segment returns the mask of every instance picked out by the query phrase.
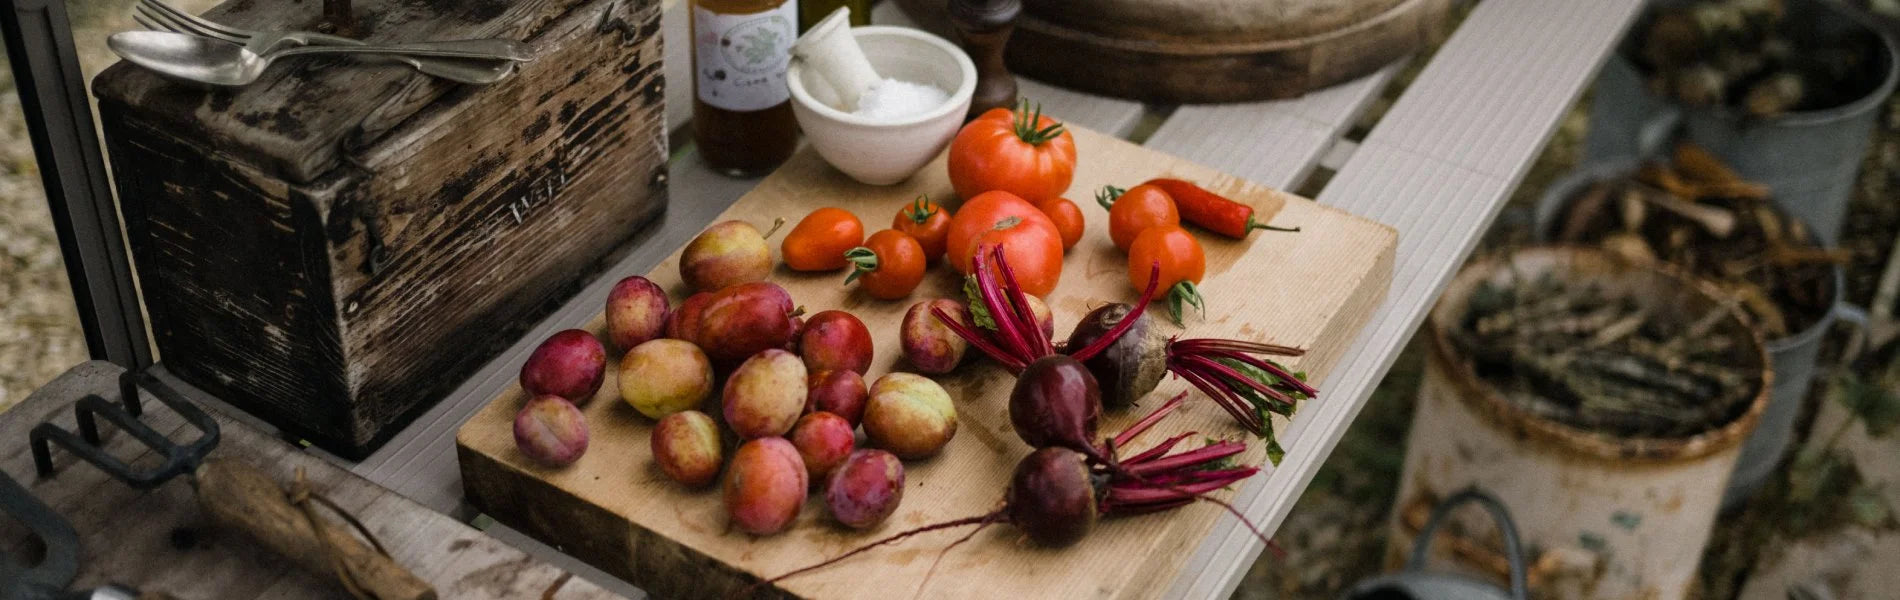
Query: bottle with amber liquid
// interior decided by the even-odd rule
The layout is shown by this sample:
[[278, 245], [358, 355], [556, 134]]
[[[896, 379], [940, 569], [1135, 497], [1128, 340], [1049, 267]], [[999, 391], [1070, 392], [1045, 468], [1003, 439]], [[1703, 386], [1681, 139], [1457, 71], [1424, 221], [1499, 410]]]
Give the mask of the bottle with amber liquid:
[[786, 79], [791, 47], [798, 34], [798, 0], [692, 0], [694, 90], [694, 134], [701, 157], [716, 171], [735, 176], [755, 176], [768, 173], [784, 162], [796, 148], [798, 129], [792, 112]]

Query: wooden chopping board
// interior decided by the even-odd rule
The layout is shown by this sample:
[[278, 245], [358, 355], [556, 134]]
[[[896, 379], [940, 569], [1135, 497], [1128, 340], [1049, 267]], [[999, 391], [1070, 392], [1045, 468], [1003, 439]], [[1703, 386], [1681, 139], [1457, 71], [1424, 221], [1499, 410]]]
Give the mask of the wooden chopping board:
[[[916, 526], [985, 513], [997, 507], [1014, 464], [1031, 450], [1010, 429], [1005, 400], [1013, 380], [1006, 371], [984, 362], [939, 379], [958, 404], [959, 431], [941, 455], [908, 464], [904, 504], [879, 530], [860, 534], [832, 523], [815, 496], [788, 532], [761, 538], [730, 531], [717, 487], [690, 491], [664, 478], [650, 458], [648, 436], [652, 423], [620, 400], [613, 376], [583, 409], [592, 434], [587, 454], [565, 470], [540, 468], [520, 454], [512, 441], [512, 418], [526, 397], [513, 385], [463, 425], [456, 442], [468, 499], [496, 519], [530, 533], [661, 597], [729, 597], [753, 582], [832, 556], [872, 539]], [[1310, 354], [1291, 364], [1310, 373], [1326, 402], [1325, 377], [1387, 292], [1397, 236], [1392, 228], [1098, 133], [1075, 128], [1079, 168], [1069, 193], [1089, 219], [1087, 234], [1068, 255], [1061, 285], [1049, 298], [1061, 336], [1091, 307], [1106, 301], [1130, 301], [1137, 293], [1127, 282], [1124, 258], [1108, 239], [1105, 214], [1090, 198], [1104, 184], [1127, 186], [1165, 174], [1191, 180], [1256, 207], [1263, 221], [1305, 229], [1297, 234], [1258, 232], [1241, 242], [1201, 232], [1208, 259], [1206, 320], [1190, 318], [1186, 334], [1198, 337], [1230, 337], [1306, 347]], [[1008, 526], [992, 527], [945, 556], [919, 597], [1152, 597], [1161, 593], [1222, 510], [1205, 503], [1166, 513], [1105, 521], [1081, 544], [1059, 551], [1026, 546]], [[903, 184], [879, 188], [854, 183], [807, 148], [728, 209], [720, 219], [744, 219], [763, 225], [780, 216], [793, 223], [814, 208], [829, 205], [853, 211], [874, 231], [885, 226], [900, 206], [919, 195], [953, 199], [943, 156]], [[828, 569], [782, 581], [783, 592], [802, 597], [883, 598], [917, 593], [932, 562], [957, 535], [938, 532], [879, 549]], [[946, 268], [934, 270], [910, 301], [877, 302], [842, 284], [844, 273], [798, 274], [780, 267], [772, 277], [809, 311], [844, 308], [866, 321], [878, 350], [868, 380], [899, 367], [897, 332], [903, 313], [914, 300], [958, 296], [959, 279]], [[1245, 435], [1212, 401], [1198, 398], [1134, 445], [1140, 446], [1187, 429], [1227, 438]], [[680, 300], [686, 291], [677, 273], [677, 252], [646, 275]], [[1140, 410], [1106, 414], [1102, 432], [1120, 431]], [[1150, 406], [1186, 385], [1168, 380], [1143, 405]], [[1243, 460], [1263, 464], [1264, 451], [1256, 443]], [[604, 319], [598, 315], [587, 327], [602, 332]], [[716, 393], [704, 411], [719, 415]]]

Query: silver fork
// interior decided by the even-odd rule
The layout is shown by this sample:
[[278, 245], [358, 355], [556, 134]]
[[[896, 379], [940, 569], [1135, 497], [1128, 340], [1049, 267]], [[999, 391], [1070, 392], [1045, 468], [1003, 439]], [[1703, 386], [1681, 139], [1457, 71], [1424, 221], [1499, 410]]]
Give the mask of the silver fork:
[[[361, 40], [312, 32], [272, 31], [254, 31], [216, 23], [170, 6], [158, 0], [141, 0], [135, 9], [134, 20], [149, 29], [196, 35], [238, 44], [255, 53], [262, 54], [282, 47], [312, 45], [357, 46], [365, 44]], [[467, 40], [469, 52], [495, 58], [448, 58], [397, 56], [391, 57], [429, 75], [462, 83], [485, 84], [501, 81], [513, 73], [516, 61], [527, 59], [529, 54], [524, 46], [511, 40]]]

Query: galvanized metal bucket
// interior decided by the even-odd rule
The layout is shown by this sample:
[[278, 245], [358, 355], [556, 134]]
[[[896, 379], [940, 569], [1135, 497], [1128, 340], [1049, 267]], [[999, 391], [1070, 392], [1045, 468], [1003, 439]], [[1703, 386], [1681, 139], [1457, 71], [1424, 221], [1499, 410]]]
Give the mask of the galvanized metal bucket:
[[[1414, 542], [1411, 556], [1403, 571], [1358, 583], [1345, 593], [1343, 600], [1394, 600], [1402, 598], [1414, 600], [1527, 600], [1527, 586], [1526, 561], [1517, 529], [1504, 505], [1493, 496], [1476, 488], [1469, 488], [1438, 504]], [[1503, 540], [1509, 571], [1510, 589], [1506, 591], [1493, 584], [1475, 578], [1452, 573], [1427, 571], [1426, 566], [1435, 534], [1455, 508], [1475, 501], [1491, 515]]]
[[[1779, 205], [1814, 228], [1817, 238], [1829, 245], [1837, 240], [1859, 171], [1881, 108], [1900, 80], [1900, 50], [1893, 39], [1843, 3], [1813, 0], [1788, 1], [1788, 21], [1817, 36], [1851, 31], [1877, 35], [1881, 41], [1881, 80], [1863, 97], [1845, 105], [1822, 110], [1791, 113], [1769, 120], [1752, 122], [1724, 109], [1687, 109], [1650, 93], [1637, 66], [1627, 57], [1634, 54], [1634, 35], [1604, 64], [1596, 84], [1583, 156], [1586, 163], [1631, 156], [1651, 156], [1673, 135], [1708, 148], [1748, 179], [1769, 185]], [[1643, 31], [1641, 22], [1630, 31]]]
[[[1772, 379], [1763, 345], [1736, 308], [1722, 301], [1713, 285], [1656, 268], [1635, 265], [1598, 250], [1575, 247], [1537, 247], [1472, 262], [1447, 286], [1424, 328], [1430, 347], [1411, 431], [1408, 435], [1403, 478], [1390, 528], [1395, 545], [1422, 532], [1415, 509], [1444, 491], [1478, 486], [1497, 496], [1516, 518], [1525, 546], [1537, 549], [1528, 578], [1540, 597], [1677, 600], [1687, 595], [1719, 509], [1725, 480], [1763, 413]], [[1539, 415], [1508, 399], [1478, 375], [1474, 363], [1452, 344], [1449, 328], [1458, 326], [1480, 284], [1548, 274], [1572, 281], [1589, 280], [1644, 300], [1662, 318], [1686, 318], [1713, 310], [1728, 312], [1716, 329], [1747, 340], [1737, 351], [1761, 371], [1747, 405], [1726, 421], [1689, 437], [1616, 437], [1574, 427]], [[1496, 577], [1499, 573], [1489, 544], [1450, 544], [1453, 553]]]
[[[1761, 423], [1745, 443], [1723, 498], [1723, 509], [1736, 507], [1757, 492], [1779, 465], [1792, 439], [1796, 420], [1815, 374], [1814, 368], [1821, 341], [1838, 319], [1865, 328], [1866, 320], [1863, 310], [1844, 303], [1844, 275], [1838, 266], [1833, 272], [1832, 293], [1835, 303], [1832, 309], [1815, 323], [1802, 331], [1766, 342], [1775, 381]], [[1540, 242], [1548, 242], [1570, 202], [1590, 185], [1634, 172], [1640, 163], [1637, 159], [1625, 157], [1590, 163], [1553, 182], [1533, 209], [1533, 238]]]

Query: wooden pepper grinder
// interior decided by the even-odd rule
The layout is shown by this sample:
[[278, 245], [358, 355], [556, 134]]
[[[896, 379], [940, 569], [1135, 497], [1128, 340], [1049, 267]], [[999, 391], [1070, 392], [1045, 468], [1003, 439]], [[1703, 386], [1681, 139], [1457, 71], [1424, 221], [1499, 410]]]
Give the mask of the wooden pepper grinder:
[[996, 107], [1013, 108], [1018, 96], [1017, 81], [1008, 70], [1004, 60], [1004, 50], [1021, 10], [1021, 0], [949, 0], [948, 9], [950, 20], [960, 36], [963, 47], [975, 63], [978, 77], [966, 121]]

